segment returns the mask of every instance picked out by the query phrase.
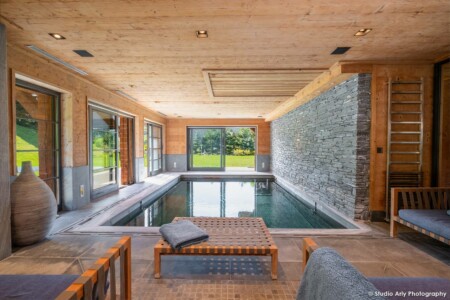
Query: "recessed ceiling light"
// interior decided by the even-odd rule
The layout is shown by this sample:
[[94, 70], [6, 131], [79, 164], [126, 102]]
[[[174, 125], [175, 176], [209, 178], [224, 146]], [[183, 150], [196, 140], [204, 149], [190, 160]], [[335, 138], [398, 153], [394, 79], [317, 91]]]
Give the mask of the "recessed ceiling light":
[[208, 34], [207, 30], [199, 30], [195, 32], [197, 33], [196, 34], [197, 38], [208, 38]]
[[261, 118], [264, 116], [260, 115], [256, 117]]
[[57, 33], [49, 33], [49, 35], [58, 40], [60, 40], [67, 39], [65, 37]]
[[338, 55], [346, 53], [351, 47], [338, 47], [330, 54], [334, 55]]
[[363, 36], [367, 34], [373, 30], [370, 28], [363, 28], [359, 30], [353, 35], [358, 36]]
[[178, 118], [181, 118], [183, 116], [178, 116]]

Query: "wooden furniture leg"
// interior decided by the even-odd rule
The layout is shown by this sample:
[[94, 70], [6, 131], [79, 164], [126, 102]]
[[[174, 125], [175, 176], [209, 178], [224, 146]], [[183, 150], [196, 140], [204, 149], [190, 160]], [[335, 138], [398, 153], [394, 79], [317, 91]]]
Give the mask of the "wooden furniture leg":
[[272, 259], [271, 266], [271, 274], [272, 280], [276, 280], [277, 279], [277, 275], [278, 259], [278, 249], [274, 249], [271, 254], [271, 261]]
[[398, 215], [398, 201], [399, 201], [397, 189], [393, 188], [391, 190], [391, 207], [390, 226], [390, 236], [393, 237], [397, 237], [398, 233], [398, 225], [395, 220], [395, 219]]
[[154, 276], [157, 280], [158, 279], [161, 277], [161, 258], [160, 249], [157, 247], [155, 247], [154, 250]]
[[394, 238], [398, 236], [398, 225], [395, 220], [391, 218], [390, 223], [390, 237]]
[[303, 259], [302, 266], [302, 272], [304, 272], [308, 261], [310, 256], [314, 250], [318, 249], [318, 245], [310, 238], [304, 238], [303, 241], [303, 254], [302, 261]]

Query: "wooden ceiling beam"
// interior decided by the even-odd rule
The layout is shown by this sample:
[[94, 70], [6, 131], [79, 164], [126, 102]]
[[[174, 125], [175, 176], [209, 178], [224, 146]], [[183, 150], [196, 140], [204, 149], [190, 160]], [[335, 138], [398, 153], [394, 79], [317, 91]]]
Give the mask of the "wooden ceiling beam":
[[372, 64], [358, 63], [341, 63], [337, 62], [330, 69], [324, 72], [293, 96], [278, 106], [275, 110], [268, 114], [265, 120], [268, 121], [272, 121], [282, 116], [300, 106], [308, 102], [322, 93], [350, 78], [352, 75], [360, 73], [372, 73]]

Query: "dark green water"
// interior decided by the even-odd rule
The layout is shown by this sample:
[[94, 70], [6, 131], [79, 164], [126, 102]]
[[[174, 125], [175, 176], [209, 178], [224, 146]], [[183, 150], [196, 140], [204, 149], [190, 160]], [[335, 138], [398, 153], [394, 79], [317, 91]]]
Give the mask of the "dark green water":
[[274, 182], [266, 181], [181, 181], [164, 195], [141, 210], [136, 211], [114, 225], [121, 226], [143, 226], [147, 227], [158, 226], [169, 223], [176, 217], [262, 217], [269, 228], [344, 228], [342, 225], [322, 213], [314, 212], [314, 209], [289, 193]]

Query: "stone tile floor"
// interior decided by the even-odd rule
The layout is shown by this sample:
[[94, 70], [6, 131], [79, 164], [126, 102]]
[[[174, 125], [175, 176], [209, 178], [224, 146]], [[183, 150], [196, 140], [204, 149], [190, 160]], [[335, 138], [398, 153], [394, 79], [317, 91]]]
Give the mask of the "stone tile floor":
[[[147, 236], [132, 236], [132, 286], [134, 299], [294, 299], [301, 277], [301, 266], [302, 256], [301, 251], [302, 239], [298, 237], [274, 237], [279, 249], [279, 279], [274, 281], [270, 279], [270, 257], [235, 257], [175, 256], [163, 257], [162, 268], [162, 278], [158, 280], [153, 278], [153, 246], [159, 238]], [[332, 247], [336, 249], [366, 276], [432, 276], [450, 278], [450, 247], [412, 232], [403, 232], [399, 239], [390, 239], [387, 234], [387, 224], [381, 223], [377, 224], [373, 223], [374, 233], [370, 236], [318, 237], [314, 238], [319, 245]], [[0, 262], [0, 274], [80, 274], [111, 246], [118, 240], [118, 236], [92, 234], [88, 235], [56, 234], [49, 239], [32, 246], [16, 249], [12, 256]]]

